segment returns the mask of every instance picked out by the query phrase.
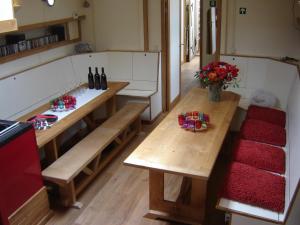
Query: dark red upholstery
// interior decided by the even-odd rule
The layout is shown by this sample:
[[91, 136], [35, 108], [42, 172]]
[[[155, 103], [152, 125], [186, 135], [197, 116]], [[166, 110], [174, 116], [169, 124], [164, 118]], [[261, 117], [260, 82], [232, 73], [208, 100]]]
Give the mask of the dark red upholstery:
[[248, 108], [247, 114], [247, 118], [252, 119], [260, 120], [274, 124], [278, 125], [282, 127], [285, 127], [286, 121], [286, 113], [283, 111], [275, 109], [264, 107], [252, 105]]
[[233, 158], [234, 161], [242, 163], [261, 169], [281, 174], [285, 174], [285, 153], [282, 148], [277, 147], [266, 144], [256, 142], [242, 139], [237, 141], [234, 151]]
[[285, 204], [285, 178], [281, 176], [277, 175], [237, 162], [233, 162], [230, 166], [225, 181], [222, 193], [222, 197], [232, 200], [256, 206], [278, 212], [283, 212]]
[[258, 120], [250, 119], [246, 119], [243, 124], [241, 130], [240, 134], [241, 138], [245, 139], [259, 142], [278, 146], [285, 146], [286, 144], [286, 133], [285, 129], [277, 125], [276, 125], [266, 122]]

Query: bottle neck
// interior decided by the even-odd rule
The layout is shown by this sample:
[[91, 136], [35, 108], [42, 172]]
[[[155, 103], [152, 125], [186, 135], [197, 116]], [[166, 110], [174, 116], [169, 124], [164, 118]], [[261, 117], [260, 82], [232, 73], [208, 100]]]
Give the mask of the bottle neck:
[[98, 74], [98, 70], [97, 66], [95, 70], [96, 74]]
[[104, 74], [104, 68], [102, 66], [102, 74]]
[[93, 72], [92, 71], [90, 66], [89, 69], [89, 73]]

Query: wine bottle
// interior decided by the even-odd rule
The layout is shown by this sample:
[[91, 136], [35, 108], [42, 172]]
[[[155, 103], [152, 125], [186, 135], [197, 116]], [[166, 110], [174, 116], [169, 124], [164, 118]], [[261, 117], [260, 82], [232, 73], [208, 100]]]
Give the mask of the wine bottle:
[[91, 67], [89, 67], [88, 80], [88, 85], [89, 89], [94, 89], [95, 85], [94, 81], [94, 77], [92, 73]]
[[107, 79], [106, 75], [104, 71], [104, 67], [102, 67], [101, 82], [101, 88], [102, 90], [106, 90], [107, 88]]
[[95, 70], [95, 88], [96, 90], [100, 90], [101, 88], [101, 78], [99, 73], [98, 72], [98, 67], [96, 67]]

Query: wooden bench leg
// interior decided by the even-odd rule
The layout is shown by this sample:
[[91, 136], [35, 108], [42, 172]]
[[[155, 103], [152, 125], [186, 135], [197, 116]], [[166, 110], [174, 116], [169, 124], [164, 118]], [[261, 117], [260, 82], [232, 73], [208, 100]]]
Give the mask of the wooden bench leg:
[[84, 123], [85, 122], [87, 126], [90, 131], [95, 129], [96, 127], [96, 123], [95, 125], [93, 115], [91, 112], [90, 114], [83, 118]]
[[67, 184], [60, 185], [59, 189], [61, 198], [62, 205], [66, 207], [69, 207], [75, 204], [76, 202], [76, 195], [74, 183], [72, 180], [70, 183], [65, 183]]
[[138, 135], [142, 130], [142, 127], [141, 118], [140, 117], [133, 123], [133, 127], [137, 132]]

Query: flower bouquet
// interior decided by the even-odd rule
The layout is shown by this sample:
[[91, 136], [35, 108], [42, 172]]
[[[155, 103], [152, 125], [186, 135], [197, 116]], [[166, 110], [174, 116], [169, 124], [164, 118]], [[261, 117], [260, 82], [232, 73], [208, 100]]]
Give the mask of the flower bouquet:
[[213, 62], [203, 67], [200, 71], [196, 72], [195, 77], [199, 79], [201, 84], [201, 87], [205, 88], [208, 87], [209, 89], [209, 99], [212, 101], [220, 101], [220, 97], [221, 91], [223, 88], [225, 90], [230, 84], [234, 87], [239, 87], [237, 79], [239, 70], [235, 65], [231, 65], [225, 62]]

